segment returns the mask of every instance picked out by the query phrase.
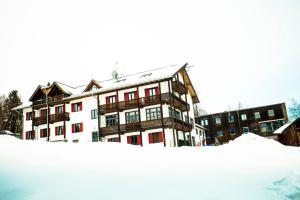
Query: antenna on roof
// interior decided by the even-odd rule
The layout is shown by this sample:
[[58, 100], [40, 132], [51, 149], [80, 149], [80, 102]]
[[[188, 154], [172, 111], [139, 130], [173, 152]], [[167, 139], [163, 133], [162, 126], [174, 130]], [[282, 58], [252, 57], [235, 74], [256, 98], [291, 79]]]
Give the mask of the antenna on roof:
[[115, 80], [119, 79], [118, 78], [117, 68], [119, 63], [120, 62], [116, 62], [115, 65], [115, 70], [112, 71], [112, 78]]

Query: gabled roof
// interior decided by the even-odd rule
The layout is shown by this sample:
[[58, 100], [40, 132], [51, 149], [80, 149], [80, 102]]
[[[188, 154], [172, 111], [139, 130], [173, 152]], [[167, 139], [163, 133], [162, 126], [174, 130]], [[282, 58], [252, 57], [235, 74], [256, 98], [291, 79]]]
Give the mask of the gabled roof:
[[101, 88], [101, 87], [99, 83], [100, 82], [95, 81], [97, 80], [92, 79], [90, 82], [85, 88], [83, 92], [85, 92], [90, 91], [93, 86], [96, 86], [98, 90], [99, 89]]
[[289, 127], [293, 124], [297, 122], [298, 121], [300, 121], [300, 118], [298, 118], [294, 120], [285, 124], [276, 130], [275, 129], [274, 134], [281, 134]]

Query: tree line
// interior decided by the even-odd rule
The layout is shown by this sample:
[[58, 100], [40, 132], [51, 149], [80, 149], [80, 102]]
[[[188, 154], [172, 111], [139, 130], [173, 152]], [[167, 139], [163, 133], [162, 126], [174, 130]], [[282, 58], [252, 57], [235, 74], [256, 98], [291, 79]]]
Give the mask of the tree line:
[[5, 95], [1, 95], [0, 98], [0, 130], [8, 130], [14, 133], [20, 132], [22, 130], [19, 130], [21, 121], [21, 117], [20, 114], [15, 111], [11, 110], [14, 108], [22, 104], [21, 99], [19, 95], [17, 90], [13, 90], [8, 94], [7, 98]]

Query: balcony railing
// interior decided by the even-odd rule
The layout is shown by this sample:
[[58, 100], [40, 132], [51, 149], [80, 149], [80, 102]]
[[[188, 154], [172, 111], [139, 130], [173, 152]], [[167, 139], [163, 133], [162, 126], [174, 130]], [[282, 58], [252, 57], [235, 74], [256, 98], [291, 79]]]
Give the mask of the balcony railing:
[[102, 114], [120, 111], [136, 108], [139, 106], [142, 107], [160, 104], [160, 99], [162, 99], [162, 103], [172, 104], [175, 108], [182, 110], [183, 112], [188, 111], [189, 111], [190, 107], [189, 104], [173, 94], [168, 93], [164, 93], [158, 95], [146, 97], [142, 97], [138, 99], [135, 99], [127, 101], [122, 101], [118, 103], [115, 103], [100, 105], [99, 113]]
[[172, 88], [180, 94], [183, 95], [181, 94], [185, 94], [187, 93], [187, 89], [184, 85], [184, 84], [177, 80], [176, 81], [172, 81]]
[[[48, 97], [48, 103], [51, 107], [52, 106], [56, 104], [61, 102], [66, 96], [64, 95], [58, 95], [60, 96]], [[45, 97], [44, 99], [40, 99], [40, 100], [33, 101], [33, 106], [46, 106], [47, 102]]]
[[[120, 134], [127, 133], [125, 132], [143, 131], [151, 129], [160, 128], [162, 128], [162, 120], [160, 119], [157, 119], [153, 120], [141, 121], [141, 125], [138, 121], [137, 123], [125, 124], [120, 125]], [[169, 117], [163, 119], [164, 127], [165, 128], [172, 128], [173, 126], [173, 120], [174, 122], [174, 128], [182, 131], [187, 132], [191, 131], [192, 127], [192, 125], [188, 123], [175, 118], [171, 118]], [[100, 130], [100, 131], [102, 135], [103, 136], [115, 134], [118, 134], [118, 125], [113, 125], [115, 126], [103, 127]]]
[[53, 114], [49, 116], [49, 120], [51, 124], [52, 123], [63, 121], [69, 121], [70, 119], [69, 113], [65, 112], [63, 113]]
[[43, 116], [41, 117], [37, 117], [33, 118], [33, 121], [32, 122], [34, 126], [42, 125], [43, 124], [47, 124], [47, 116]]

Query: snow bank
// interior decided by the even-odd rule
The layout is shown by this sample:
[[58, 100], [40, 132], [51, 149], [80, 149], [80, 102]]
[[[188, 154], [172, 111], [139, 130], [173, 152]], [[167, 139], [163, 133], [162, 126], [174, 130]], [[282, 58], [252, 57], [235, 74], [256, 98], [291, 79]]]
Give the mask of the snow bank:
[[191, 148], [187, 147], [181, 148], [161, 148], [155, 145], [149, 148], [115, 143], [51, 143], [35, 141], [24, 141], [8, 136], [0, 135], [0, 199], [36, 200], [45, 199], [144, 199], [181, 199], [270, 199], [274, 200], [294, 197], [298, 198], [300, 185], [299, 181], [300, 165], [300, 148], [286, 147], [274, 141], [263, 138], [253, 134], [246, 134], [227, 145], [212, 147]]

